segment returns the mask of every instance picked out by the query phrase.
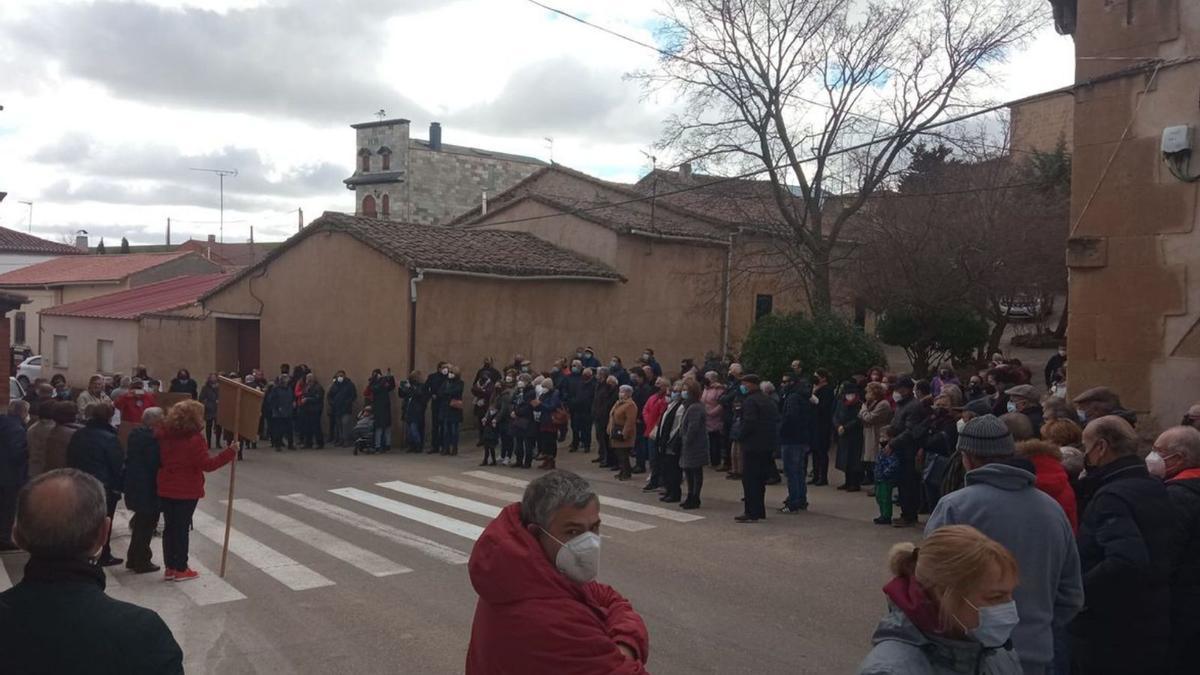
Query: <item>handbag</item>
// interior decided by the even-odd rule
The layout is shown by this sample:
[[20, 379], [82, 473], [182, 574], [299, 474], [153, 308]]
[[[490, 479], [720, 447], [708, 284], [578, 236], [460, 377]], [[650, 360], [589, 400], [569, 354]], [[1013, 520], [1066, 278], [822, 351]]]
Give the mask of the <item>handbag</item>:
[[620, 427], [616, 427], [611, 431], [610, 438], [613, 440], [624, 441], [624, 430]]
[[570, 420], [570, 416], [565, 407], [561, 407], [553, 411], [552, 418], [553, 423], [557, 426], [564, 426], [568, 424]]
[[449, 403], [449, 407], [458, 410], [463, 410], [463, 401], [460, 399], [452, 399]]

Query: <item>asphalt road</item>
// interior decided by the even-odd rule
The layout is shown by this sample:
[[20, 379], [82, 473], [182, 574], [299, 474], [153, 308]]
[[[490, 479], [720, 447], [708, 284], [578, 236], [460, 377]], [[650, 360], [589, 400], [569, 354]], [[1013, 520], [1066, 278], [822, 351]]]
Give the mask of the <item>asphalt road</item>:
[[[453, 457], [397, 454], [355, 457], [343, 448], [276, 453], [259, 448], [238, 465], [234, 544], [224, 582], [216, 577], [229, 469], [211, 475], [191, 543], [193, 566], [202, 565], [203, 579], [181, 584], [164, 583], [158, 575], [133, 575], [122, 567], [109, 569], [109, 594], [157, 610], [172, 627], [191, 673], [461, 673], [476, 599], [464, 562], [480, 529], [520, 486], [510, 483], [537, 475], [536, 469], [480, 468], [476, 451]], [[870, 634], [884, 609], [885, 555], [891, 544], [921, 533], [874, 526], [874, 499], [825, 487], [810, 490], [810, 512], [794, 516], [774, 514], [758, 524], [737, 524], [741, 484], [707, 473], [702, 509], [684, 512], [669, 504], [669, 517], [641, 506], [660, 507], [657, 495], [641, 493], [640, 482], [619, 483], [589, 462], [593, 455], [562, 453], [559, 465], [591, 479], [602, 499], [605, 538], [599, 579], [626, 594], [648, 625], [651, 649], [648, 669], [654, 674], [739, 673], [851, 673], [869, 647]], [[24, 555], [3, 556], [0, 589], [20, 579]], [[119, 511], [113, 550], [122, 555], [128, 542], [127, 518]], [[768, 487], [768, 507], [781, 503], [784, 487]], [[604, 504], [605, 497], [626, 500], [622, 508]], [[161, 562], [160, 541], [154, 540], [155, 562]], [[703, 517], [681, 523], [683, 513]]]

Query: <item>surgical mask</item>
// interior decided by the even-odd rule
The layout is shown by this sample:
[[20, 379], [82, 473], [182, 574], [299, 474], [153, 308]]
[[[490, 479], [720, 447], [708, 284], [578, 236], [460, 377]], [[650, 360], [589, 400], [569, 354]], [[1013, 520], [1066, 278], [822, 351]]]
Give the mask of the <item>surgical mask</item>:
[[524, 389], [528, 386], [527, 385], [526, 383], [522, 381], [517, 384], [517, 388], [520, 389]]
[[651, 357], [650, 358], [650, 354], [644, 352], [641, 356], [642, 360], [649, 361]]
[[856, 400], [856, 396], [852, 394], [844, 396], [844, 399], [846, 403], [852, 403]]
[[892, 397], [893, 401], [898, 402], [900, 402], [903, 398], [902, 394], [899, 392], [893, 392]]
[[565, 543], [552, 536], [543, 529], [543, 533], [561, 545], [555, 560], [556, 568], [574, 582], [581, 584], [587, 583], [595, 579], [598, 573], [599, 559], [601, 544], [600, 536], [592, 532], [586, 532], [575, 537]]
[[581, 368], [575, 367], [572, 368], [572, 373], [577, 374], [581, 373]]
[[681, 394], [681, 399], [686, 400], [690, 399], [690, 392], [685, 390]]
[[672, 401], [680, 400], [681, 396], [681, 392], [672, 392], [670, 397]]
[[545, 392], [545, 388], [542, 385], [538, 384], [540, 385], [536, 385], [535, 389], [536, 395], [540, 396]]
[[957, 431], [960, 435], [964, 431], [967, 421], [963, 419], [959, 419], [956, 424]]
[[1145, 460], [1146, 465], [1149, 472], [1152, 476], [1162, 479], [1166, 477], [1167, 468], [1165, 458], [1156, 451], [1151, 451], [1147, 456]]
[[614, 368], [618, 367], [618, 362], [614, 360], [609, 362], [610, 368]]
[[1009, 401], [1006, 405], [1007, 412], [1012, 413], [1018, 412], [1017, 406], [1015, 402]]
[[749, 388], [745, 385], [739, 385], [739, 390], [741, 394], [746, 395], [749, 393]]
[[581, 358], [583, 357], [583, 353], [581, 352], [576, 352], [576, 358]]
[[457, 376], [456, 375], [452, 373], [448, 373], [447, 375], [448, 379], [453, 379]]
[[588, 359], [592, 359], [595, 355], [591, 352], [584, 352], [584, 357]]
[[506, 377], [505, 379], [506, 383], [513, 383], [514, 379], [513, 377]]
[[445, 368], [442, 368], [440, 371], [443, 376], [444, 374], [444, 376], [449, 374], [449, 369]]
[[345, 377], [339, 376], [336, 379], [337, 382], [340, 383], [344, 382]]
[[1077, 418], [1081, 424], [1086, 424], [1087, 420], [1086, 413], [1082, 410], [1077, 410]]
[[978, 608], [967, 600], [967, 604], [976, 609], [979, 615], [979, 626], [973, 629], [968, 629], [967, 633], [984, 647], [991, 648], [999, 648], [1008, 642], [1013, 631], [1020, 621], [1015, 601], [1009, 601], [1001, 604]]

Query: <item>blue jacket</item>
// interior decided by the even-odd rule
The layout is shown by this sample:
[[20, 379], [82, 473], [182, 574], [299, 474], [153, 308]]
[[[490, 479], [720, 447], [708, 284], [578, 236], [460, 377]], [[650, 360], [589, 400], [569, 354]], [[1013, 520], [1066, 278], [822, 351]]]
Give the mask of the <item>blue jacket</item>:
[[1061, 507], [1053, 498], [1036, 488], [1034, 473], [1008, 464], [992, 463], [966, 473], [966, 486], [940, 499], [925, 528], [926, 537], [941, 526], [959, 524], [970, 525], [1006, 547], [1015, 556], [1020, 572], [1020, 583], [1013, 594], [1021, 621], [1012, 635], [1013, 644], [1023, 663], [1044, 666], [1052, 664], [1054, 652], [1052, 627], [1064, 627], [1083, 606], [1084, 598], [1079, 555], [1071, 527]]
[[784, 395], [782, 406], [782, 423], [780, 433], [780, 441], [782, 445], [801, 445], [812, 446], [815, 441], [816, 408], [811, 402], [811, 389], [794, 384]]

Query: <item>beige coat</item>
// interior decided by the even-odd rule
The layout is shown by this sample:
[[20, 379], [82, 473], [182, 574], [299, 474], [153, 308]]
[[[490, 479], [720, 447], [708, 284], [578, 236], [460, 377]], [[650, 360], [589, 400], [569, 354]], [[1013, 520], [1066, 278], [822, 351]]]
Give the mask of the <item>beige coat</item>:
[[31, 478], [54, 468], [62, 467], [46, 467], [46, 448], [48, 435], [56, 425], [50, 418], [39, 418], [30, 425], [27, 431], [27, 442], [29, 457], [29, 474]]
[[[619, 399], [611, 411], [607, 429], [610, 439], [610, 447], [617, 448], [631, 448], [634, 444], [636, 437], [638, 410], [637, 405], [630, 399]], [[620, 440], [612, 438], [612, 431], [618, 428], [622, 429], [624, 438]]]
[[858, 415], [863, 424], [864, 430], [864, 449], [863, 462], [875, 462], [880, 448], [879, 442], [884, 440], [884, 430], [891, 421], [893, 416], [893, 411], [889, 403], [885, 400], [880, 400], [873, 403], [865, 404], [860, 410]]

